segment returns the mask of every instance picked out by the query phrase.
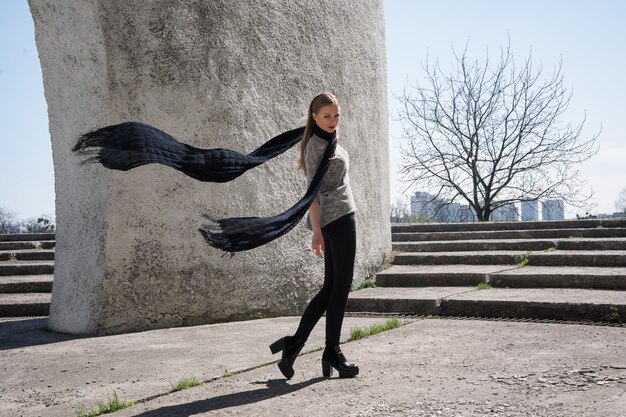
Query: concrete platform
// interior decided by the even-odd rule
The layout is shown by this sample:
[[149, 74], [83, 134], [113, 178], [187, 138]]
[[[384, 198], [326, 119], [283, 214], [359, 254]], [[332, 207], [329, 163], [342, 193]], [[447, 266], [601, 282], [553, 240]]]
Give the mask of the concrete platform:
[[53, 275], [21, 275], [19, 276], [0, 276], [0, 293], [28, 293], [37, 292], [42, 293], [47, 292], [47, 293], [51, 292], [53, 281]]
[[612, 227], [610, 228], [580, 228], [546, 229], [510, 230], [491, 230], [469, 231], [447, 231], [443, 230], [434, 232], [396, 232], [392, 233], [392, 238], [393, 242], [414, 241], [466, 240], [487, 239], [529, 239], [566, 238], [570, 239], [585, 238], [605, 238], [626, 237], [626, 227]]
[[14, 261], [10, 262], [4, 262], [0, 263], [0, 276], [27, 275], [53, 274], [54, 268], [54, 261]]
[[[411, 264], [420, 265], [478, 264], [504, 264], [515, 265], [521, 261], [526, 251], [508, 251], [504, 250], [498, 251], [474, 251], [455, 252], [429, 252], [425, 253], [415, 252], [400, 253], [395, 258], [393, 263], [399, 265], [407, 265]], [[556, 266], [591, 266], [614, 267], [626, 267], [626, 251], [621, 250], [591, 251], [558, 251], [551, 252], [531, 252], [529, 265]]]
[[53, 249], [55, 246], [55, 241], [17, 241], [1, 242], [0, 240], [0, 251], [16, 250], [31, 249], [37, 249], [40, 245], [41, 249]]
[[[565, 324], [553, 324], [447, 319], [428, 319], [418, 320], [394, 330], [343, 345], [347, 357], [360, 365], [361, 373], [354, 379], [322, 379], [320, 364], [321, 326], [316, 329], [305, 354], [296, 361], [294, 378], [286, 382], [272, 361], [267, 344], [295, 327], [298, 318], [292, 317], [144, 332], [125, 335], [75, 339], [37, 331], [46, 321], [32, 321], [0, 324], [0, 366], [7, 379], [0, 387], [0, 416], [73, 416], [80, 403], [89, 409], [115, 392], [124, 400], [140, 400], [157, 396], [110, 415], [116, 417], [236, 416], [274, 417], [291, 416], [343, 416], [376, 417], [386, 416], [491, 417], [589, 417], [626, 415], [626, 328]], [[166, 395], [177, 380], [191, 376], [210, 381], [198, 387]], [[351, 319], [345, 325], [368, 324], [377, 319]], [[247, 371], [223, 378], [225, 369]]]
[[7, 294], [0, 294], [0, 317], [43, 316], [48, 315], [51, 298], [51, 293], [9, 293]]
[[582, 288], [593, 289], [626, 290], [626, 267], [600, 267], [536, 266], [528, 265], [522, 268], [511, 268], [489, 274], [488, 280], [494, 287], [511, 287], [526, 288], [530, 287], [545, 288]]
[[526, 230], [549, 229], [564, 229], [573, 228], [577, 229], [588, 228], [626, 228], [626, 218], [619, 218], [617, 219], [590, 219], [543, 221], [513, 222], [481, 222], [459, 223], [431, 223], [409, 224], [392, 224], [392, 233], [411, 232], [427, 232], [470, 231], [501, 230]]
[[458, 265], [394, 265], [376, 275], [375, 285], [382, 287], [415, 287], [438, 286], [474, 286], [481, 282], [488, 282], [496, 287], [539, 288], [577, 288], [622, 290], [626, 289], [626, 267], [603, 267], [531, 266], [520, 267], [509, 265]]
[[501, 250], [542, 251], [551, 248], [557, 248], [557, 250], [575, 250], [579, 251], [602, 250], [626, 250], [626, 238], [621, 237], [609, 239], [583, 238], [577, 239], [562, 238], [550, 239], [479, 239], [459, 241], [458, 240], [446, 241], [410, 242], [392, 243], [393, 250], [409, 252], [429, 252], [452, 251], [488, 251]]
[[35, 261], [50, 260], [54, 260], [55, 253], [53, 249], [19, 249], [21, 250], [7, 251], [0, 252], [0, 261], [8, 261], [12, 260], [25, 261]]
[[440, 286], [474, 286], [486, 280], [486, 276], [493, 273], [514, 268], [518, 268], [508, 265], [457, 265], [394, 265], [380, 272], [376, 275], [375, 284], [380, 287], [417, 287]]
[[539, 289], [497, 288], [478, 290], [472, 287], [433, 287], [413, 288], [379, 287], [352, 292], [349, 297], [347, 309], [351, 311], [388, 312], [409, 312], [417, 314], [436, 314], [458, 316], [551, 319], [603, 321], [626, 321], [626, 294], [622, 291], [546, 288]]
[[24, 233], [22, 234], [0, 234], [0, 242], [28, 241], [48, 241], [55, 240], [55, 233]]

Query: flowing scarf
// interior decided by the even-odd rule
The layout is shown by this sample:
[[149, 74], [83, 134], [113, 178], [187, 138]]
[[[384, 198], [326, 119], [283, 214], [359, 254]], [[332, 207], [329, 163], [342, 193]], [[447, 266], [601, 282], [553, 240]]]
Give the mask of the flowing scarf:
[[259, 165], [291, 148], [302, 139], [304, 127], [285, 132], [271, 139], [248, 155], [244, 155], [235, 151], [221, 148], [209, 149], [200, 149], [180, 142], [165, 132], [147, 124], [136, 122], [127, 122], [108, 126], [86, 133], [79, 138], [73, 150], [90, 156], [85, 162], [99, 162], [106, 168], [125, 171], [147, 164], [156, 163], [168, 166], [200, 181], [209, 182], [228, 182], [238, 177], [248, 170]]
[[[285, 132], [271, 139], [249, 154], [245, 155], [235, 151], [221, 148], [209, 149], [196, 148], [178, 141], [170, 135], [152, 126], [136, 122], [127, 122], [116, 125], [107, 126], [87, 133], [81, 136], [72, 150], [90, 157], [84, 161], [100, 163], [106, 168], [125, 171], [140, 166], [152, 163], [157, 163], [171, 167], [197, 180], [209, 182], [225, 182], [233, 180], [247, 171], [288, 150], [301, 140], [304, 131], [303, 127]], [[212, 222], [202, 225], [199, 230], [208, 245], [231, 253], [255, 248], [278, 238], [293, 229], [308, 210], [319, 190], [337, 144], [335, 138], [326, 148], [324, 155], [304, 196], [294, 205], [283, 213], [269, 217], [238, 217], [222, 219], [215, 219], [207, 214], [203, 216]]]

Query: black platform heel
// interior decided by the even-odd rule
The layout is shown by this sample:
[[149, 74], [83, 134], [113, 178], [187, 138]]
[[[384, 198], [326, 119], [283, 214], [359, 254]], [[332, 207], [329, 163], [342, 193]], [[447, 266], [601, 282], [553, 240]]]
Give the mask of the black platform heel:
[[278, 366], [281, 372], [287, 379], [291, 379], [295, 373], [293, 369], [293, 363], [304, 346], [304, 342], [299, 339], [294, 339], [296, 338], [288, 336], [280, 339], [270, 345], [270, 349], [273, 355], [282, 350], [282, 357], [278, 364]]
[[333, 372], [333, 368], [337, 370], [340, 378], [352, 378], [359, 374], [359, 369], [357, 365], [348, 361], [338, 346], [331, 347], [327, 346], [324, 351], [322, 358], [322, 373], [324, 377], [331, 377]]

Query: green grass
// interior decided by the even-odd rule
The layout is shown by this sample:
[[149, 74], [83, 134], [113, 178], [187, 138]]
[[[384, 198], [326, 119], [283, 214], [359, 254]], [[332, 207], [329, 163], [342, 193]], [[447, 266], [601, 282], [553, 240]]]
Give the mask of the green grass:
[[526, 253], [522, 255], [521, 260], [517, 265], [520, 268], [525, 266], [529, 263], [530, 259], [530, 257], [532, 254], [532, 252], [531, 251], [527, 251]]
[[229, 377], [234, 375], [235, 373], [234, 371], [230, 371], [226, 369], [225, 369], [223, 373], [223, 377]]
[[611, 305], [609, 308], [610, 312], [610, 321], [619, 321], [620, 319], [619, 311], [618, 310], [615, 306]]
[[491, 289], [492, 287], [490, 283], [486, 282], [480, 282], [476, 287], [477, 290]]
[[389, 330], [400, 327], [402, 324], [400, 320], [396, 318], [388, 318], [385, 323], [371, 325], [370, 327], [366, 328], [355, 327], [350, 329], [350, 337], [348, 340], [348, 342], [357, 340], [383, 332]]
[[553, 252], [557, 250], [557, 248], [555, 247], [549, 247], [545, 249], [544, 252]]
[[131, 402], [127, 402], [120, 400], [116, 392], [113, 393], [113, 398], [109, 397], [108, 403], [104, 403], [98, 402], [98, 409], [91, 410], [86, 412], [82, 406], [78, 409], [77, 413], [77, 417], [94, 417], [99, 416], [105, 414], [112, 413], [119, 410], [130, 407], [135, 405], [136, 403], [132, 401]]
[[186, 378], [182, 379], [176, 383], [177, 384], [173, 386], [172, 392], [175, 392], [190, 388], [201, 385], [201, 383], [196, 377], [192, 377], [190, 378]]
[[374, 281], [372, 280], [367, 279], [357, 287], [357, 290], [369, 288], [375, 288], [376, 286]]

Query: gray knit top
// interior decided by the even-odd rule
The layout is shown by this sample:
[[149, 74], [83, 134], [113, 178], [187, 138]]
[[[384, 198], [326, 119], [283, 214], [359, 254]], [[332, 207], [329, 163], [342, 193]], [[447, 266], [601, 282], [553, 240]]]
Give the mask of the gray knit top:
[[[328, 170], [322, 180], [320, 190], [316, 198], [319, 202], [320, 227], [324, 227], [333, 221], [345, 215], [355, 211], [355, 206], [349, 179], [349, 158], [348, 154], [344, 148], [337, 144], [336, 150], [334, 156], [330, 160], [330, 164]], [[304, 160], [307, 172], [307, 186], [311, 183], [314, 175], [321, 160], [325, 150], [329, 143], [327, 140], [321, 138], [314, 133], [310, 138], [304, 153]], [[312, 230], [309, 215], [307, 215], [306, 226], [310, 230]]]

